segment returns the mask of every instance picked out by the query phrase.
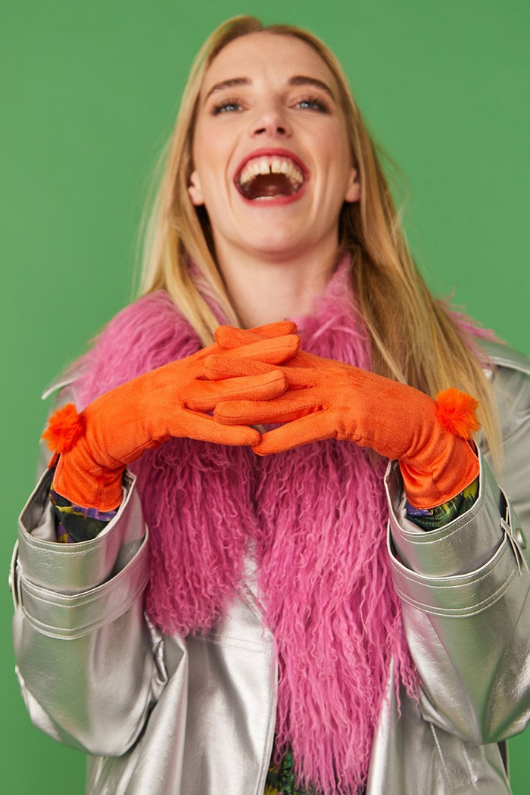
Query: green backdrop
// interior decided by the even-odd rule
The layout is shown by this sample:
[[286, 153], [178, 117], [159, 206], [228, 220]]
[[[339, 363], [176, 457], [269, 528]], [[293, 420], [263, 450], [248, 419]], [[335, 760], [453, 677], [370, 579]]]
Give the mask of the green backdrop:
[[[36, 456], [35, 447], [47, 409], [39, 400], [40, 391], [58, 371], [84, 349], [87, 340], [131, 297], [131, 281], [141, 209], [156, 157], [170, 129], [192, 57], [208, 33], [223, 20], [238, 13], [256, 13], [268, 21], [296, 22], [320, 35], [340, 56], [369, 124], [408, 177], [407, 226], [412, 245], [433, 289], [466, 305], [467, 311], [516, 347], [530, 354], [528, 251], [529, 115], [527, 62], [530, 4], [525, 0], [446, 0], [442, 3], [407, 0], [270, 0], [266, 3], [213, 0], [3, 0], [0, 8], [1, 116], [0, 134], [2, 291], [2, 409], [4, 448], [0, 478], [4, 523], [0, 551], [5, 572], [16, 532], [16, 517], [32, 486]], [[18, 691], [10, 642], [10, 600], [6, 586], [0, 606], [5, 651], [1, 656], [1, 789], [8, 793], [70, 795], [83, 792], [84, 756], [55, 744], [31, 727]], [[511, 741], [513, 792], [528, 793], [530, 735]]]

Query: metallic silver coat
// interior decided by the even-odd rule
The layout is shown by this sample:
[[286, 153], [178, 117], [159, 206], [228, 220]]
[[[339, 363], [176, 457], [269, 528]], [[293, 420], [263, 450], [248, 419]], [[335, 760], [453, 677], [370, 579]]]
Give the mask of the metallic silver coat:
[[[22, 512], [11, 575], [15, 607], [14, 638], [21, 689], [33, 723], [54, 739], [89, 753], [87, 793], [95, 795], [262, 795], [271, 751], [275, 719], [276, 673], [273, 639], [263, 622], [256, 598], [255, 572], [250, 557], [237, 600], [219, 626], [204, 637], [163, 636], [146, 618], [141, 605], [148, 577], [148, 535], [132, 475], [126, 478], [123, 502], [116, 517], [95, 540], [69, 545], [57, 545], [48, 493], [52, 475], [45, 472]], [[500, 409], [506, 461], [501, 490], [482, 451], [479, 498], [469, 511], [441, 529], [425, 533], [406, 519], [399, 468], [389, 465], [385, 482], [391, 511], [387, 541], [395, 585], [401, 599], [407, 638], [423, 684], [418, 704], [401, 693], [401, 714], [391, 671], [386, 699], [376, 729], [367, 788], [368, 795], [446, 795], [450, 793], [494, 795], [511, 792], [497, 743], [523, 730], [530, 717], [530, 577], [525, 536], [530, 528], [530, 359], [489, 342], [485, 346], [499, 369], [492, 378]]]

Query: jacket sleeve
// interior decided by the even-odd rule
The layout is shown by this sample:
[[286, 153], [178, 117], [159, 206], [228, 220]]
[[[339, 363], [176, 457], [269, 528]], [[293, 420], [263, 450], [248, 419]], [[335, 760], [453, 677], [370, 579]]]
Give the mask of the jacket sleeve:
[[496, 373], [494, 387], [500, 411], [505, 460], [501, 488], [490, 467], [487, 454], [480, 454], [480, 482], [478, 499], [468, 511], [440, 529], [423, 533], [406, 518], [399, 471], [396, 465], [389, 466], [386, 482], [390, 506], [389, 536], [388, 541], [395, 586], [401, 599], [403, 620], [409, 647], [421, 679], [420, 706], [425, 719], [465, 740], [478, 743], [498, 742], [524, 729], [530, 717], [530, 578], [526, 537], [530, 531], [530, 380], [524, 372], [502, 366]]
[[161, 637], [145, 618], [143, 611], [143, 597], [148, 578], [148, 536], [133, 476], [125, 474], [123, 500], [117, 514], [96, 538], [75, 544], [60, 544], [55, 541], [55, 525], [49, 493], [53, 472], [46, 469], [20, 515], [18, 538], [11, 569], [11, 586], [15, 608], [13, 627], [16, 669], [25, 701], [33, 724], [58, 741], [96, 755], [119, 756], [134, 744], [166, 682]]

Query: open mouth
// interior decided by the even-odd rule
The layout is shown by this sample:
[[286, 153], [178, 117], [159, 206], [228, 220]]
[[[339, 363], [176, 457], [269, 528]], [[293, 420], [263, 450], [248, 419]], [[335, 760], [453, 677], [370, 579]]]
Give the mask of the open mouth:
[[276, 155], [261, 155], [248, 160], [244, 165], [235, 181], [236, 186], [241, 194], [248, 200], [261, 200], [265, 201], [295, 195], [301, 190], [306, 178], [301, 167], [289, 157]]

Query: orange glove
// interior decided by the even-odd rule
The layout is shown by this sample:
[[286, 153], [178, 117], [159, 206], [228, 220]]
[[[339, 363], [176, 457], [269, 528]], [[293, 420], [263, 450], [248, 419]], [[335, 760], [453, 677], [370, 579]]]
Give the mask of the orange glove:
[[[175, 361], [140, 376], [100, 396], [78, 414], [73, 404], [68, 404], [53, 415], [43, 436], [55, 453], [49, 466], [58, 463], [53, 486], [63, 496], [78, 505], [106, 511], [116, 508], [122, 499], [121, 477], [126, 465], [143, 454], [144, 450], [156, 447], [171, 437], [185, 437], [230, 445], [250, 445], [260, 443], [260, 433], [249, 427], [226, 427], [216, 422], [209, 414], [220, 401], [250, 398], [264, 400], [280, 395], [287, 387], [285, 376], [275, 365], [291, 357], [299, 347], [299, 338], [290, 332], [297, 327], [289, 322], [259, 328], [260, 334], [221, 327], [216, 334], [216, 343], [187, 358]], [[221, 375], [218, 369], [211, 381], [206, 362], [213, 352], [219, 360], [238, 358], [238, 376], [233, 378]]]
[[[454, 389], [439, 393], [436, 401], [419, 390], [384, 377], [335, 361], [322, 358], [300, 351], [282, 369], [288, 380], [290, 390], [270, 400], [246, 400], [218, 403], [213, 415], [221, 422], [242, 424], [287, 423], [263, 435], [261, 441], [252, 448], [260, 455], [280, 452], [315, 441], [334, 438], [354, 442], [363, 447], [370, 447], [384, 457], [399, 461], [408, 500], [417, 508], [433, 508], [454, 497], [475, 479], [479, 472], [478, 459], [469, 441], [473, 431], [480, 427], [474, 414], [478, 403], [471, 397]], [[212, 356], [209, 367], [212, 372], [223, 367], [219, 357]], [[237, 362], [233, 360], [231, 374], [237, 375]]]

